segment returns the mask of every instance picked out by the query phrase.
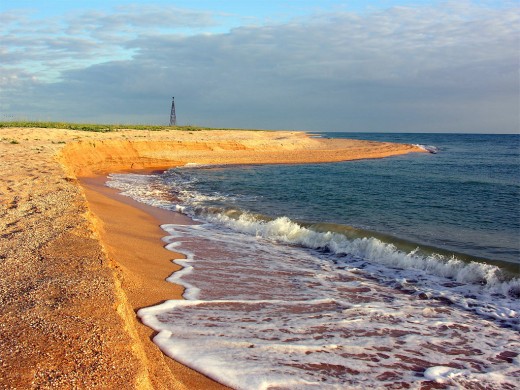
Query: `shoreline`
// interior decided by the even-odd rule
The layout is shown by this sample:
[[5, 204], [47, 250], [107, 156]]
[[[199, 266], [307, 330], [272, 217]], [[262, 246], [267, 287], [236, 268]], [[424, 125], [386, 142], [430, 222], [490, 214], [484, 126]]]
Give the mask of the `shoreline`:
[[[342, 141], [316, 139], [297, 132], [208, 131], [192, 132], [167, 131], [149, 132], [129, 130], [107, 133], [97, 133], [57, 129], [3, 128], [0, 143], [0, 206], [0, 270], [4, 276], [0, 282], [0, 385], [10, 388], [24, 387], [93, 388], [117, 389], [130, 387], [143, 389], [190, 388], [203, 384], [203, 388], [223, 388], [215, 382], [165, 356], [149, 338], [154, 332], [137, 321], [134, 309], [182, 295], [182, 287], [164, 281], [178, 266], [170, 261], [176, 255], [159, 245], [157, 240], [167, 235], [160, 229], [161, 218], [171, 218], [160, 210], [160, 215], [128, 199], [99, 185], [99, 176], [110, 172], [133, 171], [141, 169], [160, 169], [188, 163], [215, 164], [247, 164], [329, 162], [381, 157], [424, 151], [411, 145], [346, 140]], [[139, 257], [134, 245], [145, 247], [154, 257]]]
[[[183, 299], [184, 287], [166, 281], [165, 279], [183, 267], [172, 262], [173, 259], [184, 258], [182, 254], [165, 249], [161, 240], [167, 233], [160, 228], [161, 224], [169, 223], [182, 224], [195, 224], [190, 218], [179, 213], [158, 208], [140, 203], [119, 193], [119, 191], [105, 186], [106, 176], [99, 176], [78, 180], [84, 190], [90, 209], [100, 220], [100, 236], [109, 258], [114, 260], [117, 274], [121, 282], [121, 288], [133, 312], [133, 318], [129, 319], [135, 327], [147, 362], [150, 379], [154, 388], [169, 388], [181, 386], [187, 388], [222, 389], [227, 388], [163, 354], [151, 339], [155, 333], [152, 329], [144, 325], [135, 314], [141, 308], [155, 305], [169, 299]], [[134, 171], [139, 174], [147, 171]]]

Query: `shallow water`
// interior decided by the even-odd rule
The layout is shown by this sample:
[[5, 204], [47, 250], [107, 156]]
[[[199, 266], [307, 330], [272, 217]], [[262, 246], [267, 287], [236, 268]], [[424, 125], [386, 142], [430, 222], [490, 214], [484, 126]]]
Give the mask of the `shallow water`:
[[512, 329], [507, 321], [491, 320], [490, 313], [500, 313], [497, 307], [480, 306], [442, 285], [455, 283], [429, 277], [431, 288], [420, 291], [402, 279], [398, 283], [375, 267], [360, 261], [342, 261], [335, 264], [327, 254], [302, 248], [276, 244], [264, 239], [205, 224], [193, 226], [167, 225], [162, 227], [172, 235], [165, 239], [172, 250], [184, 252], [189, 258], [177, 262], [185, 267], [183, 273], [173, 275], [169, 280], [186, 286], [186, 301], [169, 301], [164, 304], [140, 310], [138, 314], [144, 323], [160, 333], [153, 340], [170, 356], [233, 388], [246, 389], [278, 388], [360, 388], [389, 386], [417, 388], [430, 382], [427, 376], [442, 370], [450, 378], [436, 377], [437, 381], [467, 388], [513, 388], [520, 377], [520, 341], [517, 330]]

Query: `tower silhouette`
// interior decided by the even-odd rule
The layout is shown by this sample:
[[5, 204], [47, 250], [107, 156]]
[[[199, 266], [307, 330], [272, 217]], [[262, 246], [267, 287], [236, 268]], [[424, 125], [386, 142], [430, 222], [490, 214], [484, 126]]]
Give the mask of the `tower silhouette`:
[[176, 126], [177, 124], [176, 116], [175, 107], [174, 97], [172, 97], [172, 103], [171, 107], [170, 120], [169, 125], [172, 126]]

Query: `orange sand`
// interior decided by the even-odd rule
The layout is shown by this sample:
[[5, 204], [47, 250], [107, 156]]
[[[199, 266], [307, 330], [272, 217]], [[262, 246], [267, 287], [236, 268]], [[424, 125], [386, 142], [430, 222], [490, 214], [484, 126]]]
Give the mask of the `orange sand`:
[[[184, 257], [163, 248], [159, 239], [166, 234], [158, 225], [166, 223], [182, 223], [189, 224], [193, 222], [184, 215], [159, 209], [136, 202], [131, 199], [118, 194], [117, 191], [104, 186], [105, 177], [80, 179], [91, 211], [101, 219], [98, 228], [109, 257], [117, 260], [116, 271], [129, 304], [134, 312], [143, 307], [154, 305], [167, 299], [182, 299], [183, 287], [164, 281], [168, 276], [181, 268], [170, 261], [173, 259]], [[154, 388], [177, 388], [181, 385], [189, 389], [215, 389], [224, 387], [208, 379], [202, 375], [180, 364], [164, 355], [151, 340], [154, 334], [152, 330], [140, 323], [133, 313], [131, 312], [133, 325], [142, 344], [143, 358], [148, 368], [148, 373]]]

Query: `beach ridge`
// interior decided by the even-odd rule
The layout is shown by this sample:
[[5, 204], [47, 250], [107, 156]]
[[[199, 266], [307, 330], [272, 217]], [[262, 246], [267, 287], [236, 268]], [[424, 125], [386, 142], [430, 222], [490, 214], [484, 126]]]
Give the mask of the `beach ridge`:
[[[143, 207], [124, 201], [113, 192], [82, 180], [113, 172], [143, 169], [162, 169], [187, 163], [208, 164], [291, 163], [328, 162], [365, 158], [374, 158], [423, 151], [415, 146], [365, 141], [316, 139], [299, 132], [203, 131], [194, 132], [129, 130], [107, 133], [97, 133], [57, 129], [3, 128], [0, 145], [2, 181], [0, 185], [1, 216], [0, 268], [4, 276], [0, 288], [2, 339], [0, 345], [2, 386], [16, 388], [39, 387], [121, 388], [131, 386], [138, 388], [188, 388], [202, 384], [216, 389], [219, 385], [165, 357], [151, 342], [152, 331], [138, 322], [134, 312], [140, 307], [181, 296], [183, 289], [163, 280], [179, 267], [171, 263], [172, 253], [165, 250], [157, 242], [164, 234], [159, 227], [160, 217], [152, 216]], [[143, 283], [152, 280], [160, 286], [156, 288]], [[146, 259], [152, 253], [151, 263]]]
[[211, 164], [257, 164], [284, 163], [289, 164], [331, 162], [371, 158], [379, 158], [415, 152], [424, 152], [424, 150], [414, 145], [343, 139], [312, 138], [301, 132], [257, 132], [235, 130], [231, 131], [214, 130], [194, 132], [156, 131], [143, 136], [143, 131], [125, 131], [114, 139], [113, 132], [104, 137], [81, 140], [66, 144], [60, 152], [60, 158], [64, 166], [68, 167], [79, 177], [124, 170], [149, 169], [162, 169], [188, 163]]

